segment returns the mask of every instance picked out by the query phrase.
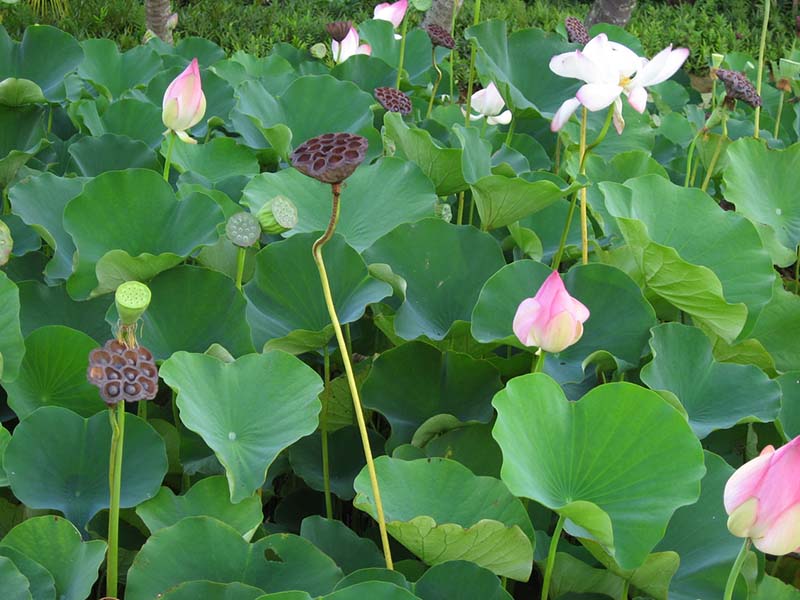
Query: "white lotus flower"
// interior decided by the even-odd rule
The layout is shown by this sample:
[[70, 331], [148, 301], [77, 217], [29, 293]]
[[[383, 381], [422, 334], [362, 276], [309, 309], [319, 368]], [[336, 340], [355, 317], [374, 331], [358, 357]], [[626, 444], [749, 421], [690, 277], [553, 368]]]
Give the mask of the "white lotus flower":
[[355, 28], [351, 27], [348, 33], [342, 41], [341, 44], [335, 40], [331, 41], [331, 46], [333, 57], [337, 64], [343, 62], [352, 56], [359, 54], [371, 55], [371, 47], [367, 44], [359, 44], [360, 40], [359, 35]]
[[630, 105], [641, 114], [645, 111], [647, 100], [647, 87], [667, 80], [682, 66], [689, 54], [689, 49], [667, 47], [650, 60], [639, 56], [624, 45], [609, 40], [604, 33], [591, 39], [582, 50], [556, 55], [550, 60], [550, 69], [558, 75], [582, 80], [586, 83], [578, 90], [576, 97], [566, 100], [555, 114], [551, 124], [551, 131], [559, 131], [581, 104], [591, 111], [598, 111], [614, 104], [614, 123], [618, 133], [622, 132], [624, 126], [621, 95], [625, 94]]
[[[478, 114], [470, 114], [470, 120], [476, 120], [485, 117], [488, 124], [493, 125], [501, 124], [505, 125], [510, 123], [512, 119], [512, 114], [510, 110], [502, 111], [505, 107], [505, 103], [493, 81], [488, 86], [472, 95], [470, 105]], [[466, 114], [463, 108], [462, 111]]]

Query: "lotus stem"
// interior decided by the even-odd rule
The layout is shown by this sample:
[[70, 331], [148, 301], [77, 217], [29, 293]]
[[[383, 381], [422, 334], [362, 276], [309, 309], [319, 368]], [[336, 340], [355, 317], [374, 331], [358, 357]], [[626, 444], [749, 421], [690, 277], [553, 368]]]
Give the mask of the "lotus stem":
[[685, 176], [684, 187], [689, 187], [690, 181], [690, 177], [692, 169], [694, 158], [694, 154], [697, 140], [703, 130], [701, 129], [696, 133], [691, 142], [688, 149], [686, 171]]
[[747, 555], [751, 541], [750, 538], [746, 538], [734, 563], [730, 572], [726, 585], [724, 593], [723, 600], [732, 600], [734, 589], [744, 561]]
[[164, 167], [163, 176], [165, 181], [169, 182], [169, 178], [172, 154], [176, 137], [175, 132], [169, 131], [167, 135], [168, 139], [168, 143], [167, 152], [165, 158], [165, 163]]
[[628, 600], [628, 595], [630, 583], [630, 579], [624, 579], [623, 581], [623, 585], [620, 597], [620, 600]]
[[[467, 101], [466, 107], [465, 126], [469, 126], [469, 116], [471, 113], [471, 101], [474, 81], [477, 41], [473, 39], [471, 45], [467, 93], [466, 97]], [[481, 0], [475, 0], [475, 4], [473, 26], [477, 26], [480, 21], [480, 16]]]
[[137, 416], [143, 420], [147, 421], [147, 402], [137, 402]]
[[426, 119], [430, 118], [432, 110], [438, 87], [442, 80], [443, 76], [442, 72], [437, 63], [435, 53], [437, 47], [433, 44], [432, 51], [432, 62], [433, 66], [437, 73], [436, 79], [434, 83], [429, 103], [426, 114]]
[[324, 490], [325, 497], [326, 515], [327, 519], [332, 520], [333, 516], [332, 502], [330, 484], [329, 458], [328, 443], [328, 424], [327, 420], [330, 397], [328, 396], [330, 381], [330, 356], [327, 343], [324, 348], [324, 388], [326, 395], [326, 402], [323, 404], [320, 425], [321, 431], [322, 459]]
[[125, 414], [125, 401], [122, 400], [109, 410], [109, 417], [111, 422], [112, 434], [109, 464], [110, 507], [109, 512], [107, 562], [106, 595], [113, 598], [117, 598], [118, 576], [119, 516], [121, 488], [121, 478], [124, 436]]
[[721, 153], [723, 142], [727, 137], [727, 115], [722, 115], [722, 133], [719, 139], [701, 187], [701, 191], [707, 191], [708, 186], [713, 175], [713, 173]]
[[773, 137], [778, 140], [780, 133], [780, 127], [785, 98], [785, 93], [782, 89], [780, 99], [778, 106], [778, 109], [775, 126]]
[[505, 140], [504, 144], [510, 147], [515, 130], [516, 122], [512, 115], [512, 119], [509, 126]]
[[335, 308], [322, 254], [322, 247], [332, 238], [339, 216], [339, 202], [341, 190], [341, 183], [331, 184], [333, 199], [331, 217], [327, 228], [321, 237], [315, 241], [312, 247], [312, 253], [319, 272], [324, 297], [342, 358], [350, 391], [354, 406], [354, 412], [356, 417], [361, 438], [375, 504], [382, 545], [387, 569], [393, 570], [393, 565], [378, 481], [359, 394], [345, 338]]
[[[588, 264], [588, 226], [587, 203], [587, 192], [585, 187], [580, 189], [580, 204], [581, 226], [582, 252], [582, 264]], [[580, 174], [585, 176], [586, 137], [586, 133], [588, 117], [588, 111], [586, 107], [583, 107], [582, 114], [579, 152]]]
[[242, 289], [242, 283], [245, 263], [246, 253], [246, 247], [240, 247], [239, 246], [237, 256], [236, 286], [236, 287], [240, 292]]
[[[764, 70], [766, 39], [768, 31], [771, 3], [772, 0], [764, 0], [764, 13], [759, 50], [759, 55], [757, 75], [756, 90], [757, 94], [761, 97], [762, 83]], [[760, 130], [760, 120], [761, 106], [756, 106], [754, 120], [754, 138], [759, 140]]]
[[594, 150], [605, 138], [609, 130], [613, 115], [613, 108], [609, 108], [603, 126], [596, 139], [587, 147], [581, 160], [581, 166], [583, 167], [590, 152]]
[[532, 373], [538, 373], [543, 372], [543, 368], [545, 359], [545, 352], [540, 349], [534, 354], [534, 358], [532, 364]]
[[457, 225], [461, 225], [463, 221], [463, 217], [465, 197], [465, 192], [463, 191], [459, 193], [458, 199], [457, 220]]
[[564, 524], [566, 518], [560, 514], [550, 543], [545, 570], [541, 596], [541, 600], [548, 600], [553, 568], [556, 555], [557, 546]]
[[[450, 80], [449, 84], [450, 90], [450, 100], [452, 104], [454, 101], [454, 80], [456, 56], [455, 48], [450, 50]], [[450, 31], [450, 35], [454, 38], [457, 14], [459, 9], [458, 2], [454, 1], [452, 5], [453, 6], [452, 13]]]
[[553, 260], [550, 267], [555, 271], [559, 269], [569, 231], [576, 207], [579, 194], [580, 193], [576, 191], [573, 195], [565, 223], [559, 243], [558, 249], [554, 255]]
[[395, 88], [399, 90], [402, 78], [405, 54], [407, 32], [408, 26], [408, 10], [407, 10], [402, 22], [401, 37], [398, 70]]

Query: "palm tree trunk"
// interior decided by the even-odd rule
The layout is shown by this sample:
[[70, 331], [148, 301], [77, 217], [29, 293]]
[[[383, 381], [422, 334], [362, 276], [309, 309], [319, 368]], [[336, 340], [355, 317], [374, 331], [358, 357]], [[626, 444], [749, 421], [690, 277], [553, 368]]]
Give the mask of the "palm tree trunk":
[[174, 27], [170, 27], [170, 18], [172, 13], [170, 0], [145, 0], [146, 18], [146, 28], [166, 43], [171, 44], [173, 43], [172, 31]]
[[623, 27], [627, 24], [636, 5], [636, 0], [595, 0], [586, 19], [586, 23], [587, 29], [598, 23], [607, 23]]

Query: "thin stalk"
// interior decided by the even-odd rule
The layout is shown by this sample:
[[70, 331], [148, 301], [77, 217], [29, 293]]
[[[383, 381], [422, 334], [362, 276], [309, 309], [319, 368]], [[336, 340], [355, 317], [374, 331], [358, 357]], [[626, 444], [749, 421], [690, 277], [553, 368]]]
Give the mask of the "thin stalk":
[[137, 403], [137, 416], [142, 419], [146, 421], [147, 419], [147, 401], [141, 401]]
[[171, 131], [167, 134], [168, 138], [168, 142], [167, 153], [165, 158], [165, 162], [163, 174], [164, 180], [168, 182], [169, 178], [171, 162], [171, 158], [173, 150], [176, 137], [177, 137], [174, 132]]
[[557, 176], [560, 168], [561, 142], [561, 137], [559, 134], [557, 137], [556, 144], [554, 160], [554, 168], [553, 173]]
[[556, 271], [559, 269], [569, 231], [576, 207], [579, 193], [575, 192], [571, 201], [568, 213], [559, 243], [558, 249], [554, 256], [551, 264], [551, 268]]
[[471, 196], [470, 201], [470, 206], [468, 218], [468, 224], [472, 225], [475, 207], [475, 200], [474, 196]]
[[586, 159], [589, 153], [597, 147], [604, 139], [608, 133], [613, 116], [613, 108], [609, 108], [603, 126], [596, 139], [592, 143], [588, 145], [581, 160], [581, 166], [582, 168], [585, 164]]
[[377, 518], [386, 566], [389, 570], [393, 569], [393, 565], [378, 481], [359, 394], [349, 354], [342, 329], [336, 311], [322, 254], [322, 249], [324, 245], [333, 235], [339, 215], [339, 200], [341, 189], [341, 184], [332, 184], [333, 195], [332, 214], [327, 228], [321, 237], [315, 241], [312, 247], [313, 256], [319, 272], [325, 301], [334, 330], [342, 358], [354, 407], [354, 412], [356, 417], [361, 438], [376, 508]]
[[117, 598], [118, 576], [119, 515], [120, 506], [122, 462], [124, 439], [125, 409], [125, 402], [121, 401], [113, 408], [109, 409], [109, 416], [111, 421], [112, 431], [111, 447], [109, 461], [110, 507], [109, 513], [107, 563], [106, 596]]
[[556, 555], [557, 545], [564, 525], [565, 517], [560, 515], [552, 537], [548, 553], [541, 597], [542, 600], [548, 600], [551, 578]]
[[[450, 80], [449, 84], [450, 90], [450, 99], [451, 103], [455, 102], [454, 95], [455, 91], [454, 84], [454, 80], [456, 56], [455, 47], [450, 52]], [[455, 0], [452, 5], [453, 7], [451, 21], [450, 33], [451, 37], [454, 37], [456, 20], [458, 12], [458, 4]]]
[[465, 191], [463, 191], [459, 193], [458, 201], [457, 220], [457, 225], [461, 225], [463, 220], [464, 202]]
[[540, 349], [534, 354], [534, 358], [532, 362], [532, 373], [539, 373], [543, 371], [543, 369], [545, 358], [545, 352]]
[[427, 110], [426, 118], [430, 118], [437, 90], [440, 83], [443, 77], [443, 74], [436, 61], [435, 51], [437, 50], [435, 44], [432, 48], [432, 62], [433, 66], [437, 73], [437, 77], [433, 86], [431, 96]]
[[[588, 264], [588, 226], [587, 203], [587, 191], [585, 187], [579, 191], [580, 195], [581, 234], [582, 244], [582, 264]], [[588, 117], [588, 111], [586, 107], [583, 106], [582, 115], [579, 154], [580, 168], [580, 174], [585, 175], [586, 137], [586, 133]]]
[[[471, 113], [471, 102], [473, 89], [475, 69], [477, 42], [473, 39], [471, 44], [471, 48], [468, 79], [466, 113], [465, 127], [469, 125], [469, 116]], [[480, 16], [481, 0], [475, 0], [475, 4], [473, 26], [477, 25], [480, 21]]]
[[246, 248], [242, 247], [238, 248], [237, 259], [236, 283], [236, 287], [240, 292], [242, 289], [242, 282], [244, 270], [246, 254]]
[[512, 115], [512, 119], [509, 125], [509, 128], [505, 140], [505, 145], [510, 146], [514, 133], [516, 124], [516, 120]]
[[795, 287], [795, 293], [800, 295], [800, 245], [798, 245], [797, 250], [797, 260], [795, 264], [795, 271], [794, 275]]
[[710, 163], [705, 177], [701, 186], [701, 190], [706, 192], [722, 150], [723, 140], [727, 138], [727, 119], [724, 115], [722, 118], [722, 134], [719, 139]]
[[[759, 58], [757, 75], [756, 90], [758, 95], [761, 96], [764, 67], [766, 40], [768, 29], [771, 4], [771, 0], [764, 0], [764, 13], [759, 50]], [[760, 120], [761, 106], [755, 107], [754, 126], [754, 138], [759, 140]]]
[[697, 140], [700, 135], [702, 130], [701, 130], [696, 133], [691, 142], [688, 150], [686, 172], [685, 176], [684, 187], [689, 187], [690, 177], [696, 145]]
[[746, 538], [734, 563], [730, 572], [726, 585], [724, 593], [723, 600], [732, 600], [734, 589], [744, 561], [747, 555], [751, 541], [750, 538]]
[[398, 72], [396, 81], [395, 88], [399, 90], [402, 77], [404, 63], [406, 42], [408, 23], [408, 10], [407, 10], [402, 23], [400, 48], [398, 68]]
[[326, 401], [323, 407], [320, 422], [322, 445], [322, 463], [323, 473], [326, 515], [329, 520], [333, 520], [333, 514], [330, 481], [328, 441], [328, 420], [327, 420], [330, 397], [328, 395], [331, 375], [330, 360], [330, 356], [327, 344], [324, 347], [324, 388], [326, 392]]
[[785, 96], [785, 92], [781, 89], [781, 95], [779, 103], [775, 127], [773, 135], [775, 139], [779, 139], [781, 121], [784, 104]]
[[623, 581], [623, 586], [620, 597], [620, 600], [628, 600], [628, 591], [629, 593], [630, 580], [626, 579], [624, 580]]

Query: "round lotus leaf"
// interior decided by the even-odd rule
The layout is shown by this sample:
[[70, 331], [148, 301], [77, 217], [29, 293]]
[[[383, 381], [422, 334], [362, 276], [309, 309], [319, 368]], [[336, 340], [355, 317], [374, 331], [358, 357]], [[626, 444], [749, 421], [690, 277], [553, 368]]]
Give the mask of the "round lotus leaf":
[[416, 583], [414, 589], [415, 595], [422, 600], [446, 600], [454, 598], [461, 600], [512, 600], [511, 596], [503, 587], [498, 577], [490, 571], [479, 566], [472, 562], [462, 561], [451, 561], [436, 565], [427, 570]]
[[4, 546], [0, 545], [0, 556], [6, 557], [11, 560], [28, 581], [32, 600], [55, 600], [56, 596], [55, 581], [52, 575], [39, 563], [17, 550], [8, 546]]
[[223, 584], [209, 581], [198, 580], [182, 583], [159, 597], [159, 599], [168, 600], [254, 600], [265, 595], [262, 589], [236, 582]]
[[261, 226], [259, 221], [256, 216], [246, 211], [242, 211], [234, 214], [228, 220], [226, 226], [226, 235], [231, 242], [240, 247], [245, 248], [253, 245], [260, 239], [261, 231]]
[[24, 356], [25, 348], [20, 326], [20, 309], [19, 292], [15, 284], [0, 270], [0, 379], [4, 382], [13, 381], [16, 377]]
[[381, 567], [385, 564], [383, 555], [374, 541], [370, 539], [361, 537], [341, 521], [325, 519], [317, 514], [304, 518], [301, 524], [300, 535], [311, 542], [335, 561], [346, 575], [364, 569]]
[[26, 577], [19, 571], [14, 562], [8, 558], [0, 556], [0, 582], [2, 582], [3, 596], [4, 600], [32, 600], [29, 583]]

